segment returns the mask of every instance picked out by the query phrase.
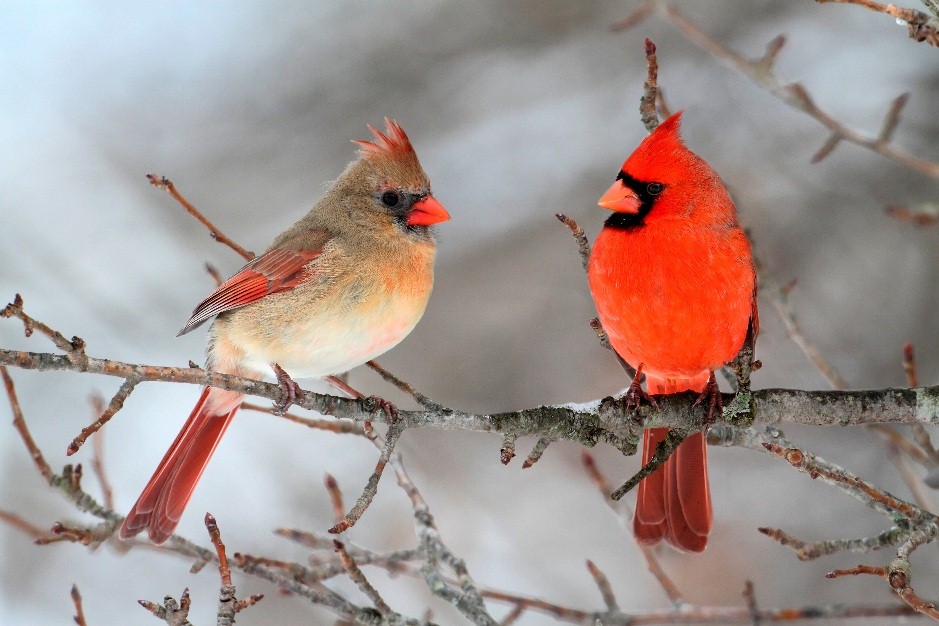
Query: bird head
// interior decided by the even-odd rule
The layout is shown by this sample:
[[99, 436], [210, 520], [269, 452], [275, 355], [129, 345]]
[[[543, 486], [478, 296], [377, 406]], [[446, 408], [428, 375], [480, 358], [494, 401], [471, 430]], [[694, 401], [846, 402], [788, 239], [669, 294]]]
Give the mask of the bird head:
[[599, 200], [599, 206], [616, 212], [615, 220], [625, 226], [642, 224], [647, 216], [655, 210], [655, 216], [682, 215], [690, 211], [688, 190], [701, 190], [703, 185], [710, 187], [710, 181], [719, 179], [707, 163], [686, 147], [680, 136], [681, 110], [660, 124], [655, 130], [646, 137], [624, 163], [613, 184]]
[[448, 212], [432, 195], [429, 179], [419, 163], [417, 156], [404, 130], [394, 121], [386, 118], [386, 129], [384, 133], [370, 126], [374, 139], [370, 141], [360, 140], [355, 141], [360, 147], [360, 160], [352, 165], [353, 177], [362, 188], [361, 192], [367, 199], [360, 208], [373, 220], [377, 215], [379, 223], [392, 223], [407, 231], [425, 234], [428, 226], [451, 219]]

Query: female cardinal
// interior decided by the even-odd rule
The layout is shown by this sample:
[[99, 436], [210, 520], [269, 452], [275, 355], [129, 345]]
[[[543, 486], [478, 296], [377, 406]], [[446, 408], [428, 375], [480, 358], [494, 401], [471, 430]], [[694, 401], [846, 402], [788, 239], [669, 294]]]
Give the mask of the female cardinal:
[[[226, 282], [198, 306], [180, 334], [186, 333], [214, 316], [207, 347], [207, 369], [256, 379], [273, 370], [289, 399], [278, 408], [284, 411], [298, 388], [284, 371], [299, 377], [327, 377], [345, 372], [391, 349], [413, 329], [424, 312], [432, 286], [435, 242], [429, 226], [449, 219], [449, 214], [431, 194], [430, 183], [405, 132], [396, 122], [387, 120], [384, 134], [371, 127], [375, 141], [360, 141], [360, 158], [350, 164], [309, 213], [277, 237], [269, 248]], [[146, 529], [152, 541], [160, 545], [171, 536], [211, 456], [242, 401], [244, 394], [208, 387], [120, 528], [120, 538], [127, 539]]]
[[[660, 124], [625, 161], [612, 186], [599, 201], [600, 206], [614, 211], [599, 234], [589, 261], [589, 283], [602, 325], [618, 355], [638, 371], [630, 390], [630, 400], [645, 397], [638, 384], [644, 371], [649, 394], [662, 394], [695, 391], [710, 399], [709, 417], [720, 396], [712, 373], [736, 356], [747, 336], [755, 337], [758, 327], [755, 293], [755, 274], [749, 241], [738, 224], [734, 204], [718, 176], [707, 163], [684, 145], [679, 134], [681, 111]], [[689, 436], [663, 465], [639, 484], [633, 532], [641, 543], [656, 544], [664, 537], [672, 546], [698, 553], [705, 548], [712, 520], [706, 463], [706, 446], [702, 432]], [[649, 429], [644, 432], [643, 464], [648, 463], [668, 429]]]

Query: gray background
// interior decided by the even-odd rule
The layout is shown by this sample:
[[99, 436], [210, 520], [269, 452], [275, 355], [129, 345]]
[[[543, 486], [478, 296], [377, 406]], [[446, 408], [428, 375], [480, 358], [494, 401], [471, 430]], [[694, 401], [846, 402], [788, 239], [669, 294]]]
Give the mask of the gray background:
[[[306, 210], [355, 153], [350, 143], [388, 115], [405, 126], [453, 222], [441, 225], [436, 289], [424, 320], [409, 338], [380, 361], [440, 402], [480, 412], [597, 398], [624, 387], [625, 376], [585, 324], [594, 312], [572, 240], [552, 214], [567, 211], [594, 236], [606, 214], [594, 204], [644, 131], [635, 112], [644, 75], [643, 36], [659, 44], [662, 83], [673, 108], [686, 108], [684, 138], [728, 181], [760, 256], [782, 281], [799, 280], [790, 299], [806, 331], [855, 387], [901, 386], [900, 347], [909, 339], [919, 348], [922, 383], [937, 383], [939, 338], [935, 331], [939, 228], [922, 229], [883, 216], [882, 205], [935, 199], [936, 182], [848, 144], [816, 167], [808, 159], [827, 137], [817, 122], [787, 107], [697, 49], [670, 26], [654, 19], [626, 34], [610, 35], [606, 28], [633, 8], [633, 2], [440, 2], [330, 2], [0, 4], [0, 298], [22, 292], [28, 312], [66, 333], [83, 336], [92, 355], [176, 366], [202, 359], [204, 332], [172, 338], [191, 310], [212, 288], [201, 266], [208, 259], [229, 275], [241, 260], [215, 242], [165, 194], [147, 185], [144, 172], [166, 174], [232, 238], [257, 251]], [[623, 607], [635, 612], [668, 606], [631, 540], [582, 474], [578, 446], [556, 443], [534, 469], [499, 465], [496, 436], [409, 431], [399, 445], [447, 540], [480, 583], [585, 609], [602, 605], [583, 563], [590, 557], [608, 574]], [[711, 450], [716, 523], [710, 548], [700, 557], [661, 551], [663, 564], [693, 603], [740, 603], [744, 579], [754, 579], [761, 606], [891, 600], [886, 584], [871, 577], [829, 582], [821, 574], [860, 561], [856, 555], [804, 563], [754, 530], [776, 525], [808, 539], [878, 533], [886, 521], [837, 492], [750, 451]], [[779, 32], [790, 37], [777, 65], [781, 76], [804, 83], [819, 105], [850, 125], [876, 132], [890, 99], [904, 90], [913, 92], [895, 141], [913, 153], [937, 160], [939, 51], [910, 41], [892, 19], [853, 7], [798, 2], [682, 2], [682, 9], [723, 42], [755, 58]], [[332, 522], [322, 474], [333, 472], [352, 502], [374, 465], [375, 452], [363, 441], [308, 430], [245, 411], [230, 429], [179, 527], [183, 535], [203, 540], [202, 512], [217, 516], [230, 550], [303, 560], [304, 552], [269, 533], [280, 525], [325, 530]], [[79, 584], [90, 624], [157, 623], [134, 602], [192, 589], [194, 624], [212, 623], [219, 579], [210, 567], [194, 577], [178, 557], [65, 544], [42, 548], [0, 525], [0, 624], [70, 623], [69, 586]], [[198, 390], [185, 385], [142, 385], [106, 430], [106, 461], [121, 512], [129, 507], [190, 409]], [[97, 389], [110, 396], [120, 381], [72, 374], [14, 372], [28, 420], [54, 468], [63, 465], [66, 444], [91, 418], [86, 396]], [[44, 527], [59, 519], [89, 523], [42, 486], [12, 429], [0, 436], [0, 505]], [[862, 429], [789, 428], [789, 437], [906, 497], [880, 443]], [[757, 387], [824, 388], [765, 301]], [[407, 499], [387, 478], [374, 504], [350, 535], [360, 544], [385, 549], [414, 545]], [[238, 623], [331, 623], [332, 616], [257, 580], [236, 576], [239, 593], [267, 593], [264, 603], [240, 615]], [[373, 580], [396, 610], [420, 615], [428, 604], [442, 624], [460, 623], [457, 614], [413, 581], [373, 572]], [[43, 337], [24, 338], [17, 321], [0, 323], [0, 346], [48, 351]], [[625, 479], [639, 464], [601, 447], [597, 459], [612, 481]], [[917, 577], [927, 597], [939, 575], [931, 545], [914, 556]], [[355, 371], [352, 384], [410, 405], [369, 371]], [[346, 580], [330, 585], [364, 602]], [[531, 613], [521, 624], [554, 623]], [[884, 564], [888, 553], [859, 559]], [[89, 462], [90, 445], [73, 460]]]

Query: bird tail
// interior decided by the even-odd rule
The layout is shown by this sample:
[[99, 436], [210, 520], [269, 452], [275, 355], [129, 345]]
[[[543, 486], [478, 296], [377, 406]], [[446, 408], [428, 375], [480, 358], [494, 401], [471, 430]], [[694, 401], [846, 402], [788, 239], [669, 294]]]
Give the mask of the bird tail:
[[[691, 552], [700, 552], [705, 549], [712, 524], [712, 510], [708, 483], [706, 442], [703, 433], [695, 433], [684, 440], [662, 466], [639, 483], [637, 501], [633, 523], [635, 536], [643, 544], [657, 544], [662, 538], [679, 549]], [[706, 388], [709, 372], [695, 378], [679, 380], [647, 378], [648, 393], [653, 394], [668, 394], [691, 390], [699, 392]], [[644, 430], [642, 463], [646, 464], [651, 460], [657, 445], [669, 433], [667, 428]]]
[[244, 394], [213, 388], [205, 388], [186, 422], [122, 524], [120, 530], [120, 539], [129, 539], [145, 529], [154, 543], [162, 544], [172, 535], [191, 496], [216, 447], [241, 404]]

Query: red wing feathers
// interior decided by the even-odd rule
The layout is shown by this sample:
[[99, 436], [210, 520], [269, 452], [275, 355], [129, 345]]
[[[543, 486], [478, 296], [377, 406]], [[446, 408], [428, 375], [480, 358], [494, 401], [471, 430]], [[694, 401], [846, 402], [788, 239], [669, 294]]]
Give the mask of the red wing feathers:
[[271, 294], [288, 290], [305, 281], [310, 275], [304, 271], [305, 266], [319, 255], [321, 251], [288, 250], [276, 248], [257, 257], [248, 263], [243, 269], [217, 288], [215, 292], [197, 306], [189, 320], [177, 336], [185, 334], [211, 318], [223, 312], [238, 308]]

